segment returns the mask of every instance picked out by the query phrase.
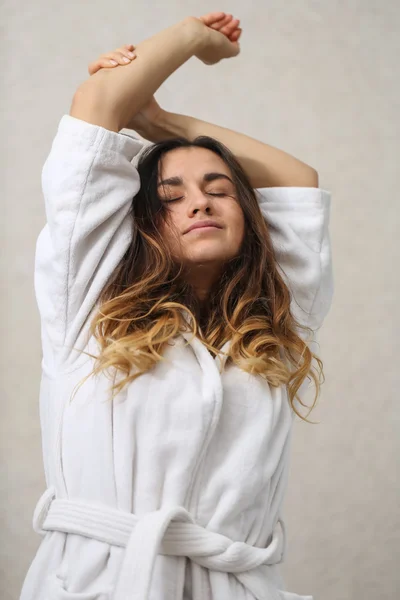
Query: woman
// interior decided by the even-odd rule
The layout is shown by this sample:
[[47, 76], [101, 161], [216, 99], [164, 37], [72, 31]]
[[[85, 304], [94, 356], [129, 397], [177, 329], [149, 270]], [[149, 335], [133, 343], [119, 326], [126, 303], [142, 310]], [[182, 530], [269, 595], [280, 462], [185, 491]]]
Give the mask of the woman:
[[[210, 65], [239, 54], [239, 20], [219, 12], [199, 18], [189, 17], [138, 45], [135, 58], [122, 63], [129, 46], [104, 56], [89, 67], [90, 78], [76, 91], [69, 115], [63, 115], [42, 175], [47, 221], [37, 240], [35, 271], [35, 289], [42, 323], [43, 365], [40, 406], [47, 489], [35, 509], [34, 528], [45, 536], [24, 582], [21, 600], [212, 600], [261, 600], [310, 598], [285, 591], [279, 567], [285, 556], [285, 533], [281, 507], [287, 480], [292, 422], [308, 382], [314, 379], [317, 394], [320, 380], [311, 362], [322, 363], [312, 352], [313, 334], [321, 325], [331, 303], [332, 279], [328, 228], [330, 192], [318, 189], [317, 171], [281, 151], [233, 131], [161, 110], [152, 96], [166, 78], [193, 55]], [[142, 141], [119, 132], [130, 127], [155, 144], [144, 149]], [[121, 64], [113, 68], [110, 58]]]

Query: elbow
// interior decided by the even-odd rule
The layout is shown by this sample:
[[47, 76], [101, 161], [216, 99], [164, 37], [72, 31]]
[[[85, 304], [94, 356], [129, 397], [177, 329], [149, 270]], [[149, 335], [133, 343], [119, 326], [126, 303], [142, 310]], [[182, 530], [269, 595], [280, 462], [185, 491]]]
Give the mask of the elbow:
[[314, 177], [315, 177], [314, 187], [319, 188], [319, 175], [317, 171], [314, 171], [315, 175]]
[[69, 114], [73, 117], [87, 122], [94, 125], [99, 126], [117, 132], [120, 130], [119, 124], [114, 111], [108, 102], [105, 101], [104, 87], [97, 82], [88, 80], [79, 86], [74, 95], [72, 101]]
[[319, 186], [319, 176], [317, 171], [313, 169], [312, 170], [309, 176], [309, 183], [308, 187], [313, 187], [318, 188]]
[[319, 179], [318, 172], [310, 167], [309, 169], [305, 170], [300, 173], [298, 177], [292, 178], [288, 181], [279, 185], [284, 185], [290, 187], [319, 188]]
[[319, 186], [319, 176], [317, 171], [313, 169], [312, 169], [308, 171], [297, 185], [299, 187], [303, 187], [318, 188]]

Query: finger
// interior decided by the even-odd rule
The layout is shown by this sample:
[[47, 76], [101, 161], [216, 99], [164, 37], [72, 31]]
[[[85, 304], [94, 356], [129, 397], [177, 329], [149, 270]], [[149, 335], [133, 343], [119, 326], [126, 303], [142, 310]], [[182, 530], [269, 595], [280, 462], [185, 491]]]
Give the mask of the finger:
[[133, 49], [132, 51], [125, 48], [118, 48], [120, 49], [116, 49], [114, 52], [124, 57], [131, 59], [133, 59], [136, 55], [135, 51]]
[[[127, 64], [136, 57], [135, 49], [136, 47], [132, 44], [127, 44], [113, 52], [106, 54], [102, 55], [95, 61], [89, 64], [88, 69], [89, 74], [92, 75], [102, 68], [111, 68], [120, 64], [124, 65]], [[128, 60], [127, 61], [123, 60], [125, 56]]]
[[97, 66], [97, 62], [95, 63], [90, 63], [88, 67], [88, 71], [89, 75], [92, 75], [99, 70], [100, 67]]
[[97, 60], [93, 62], [89, 65], [88, 70], [89, 74], [92, 75], [96, 73], [98, 71], [103, 68], [112, 68], [118, 64], [115, 60], [113, 65], [108, 58], [103, 58]]
[[242, 29], [238, 28], [232, 33], [228, 36], [230, 40], [231, 41], [233, 42], [238, 41], [242, 33]]
[[135, 58], [136, 58], [136, 54], [135, 53], [131, 53], [127, 51], [121, 52], [123, 51], [115, 51], [108, 54], [107, 57], [109, 60], [113, 60], [117, 62], [117, 63], [121, 65], [125, 65], [129, 63]]
[[212, 12], [214, 13], [209, 13], [199, 18], [204, 23], [209, 26], [213, 23], [225, 17], [225, 13], [223, 12]]
[[90, 64], [88, 68], [89, 75], [92, 75], [98, 71], [103, 68], [112, 68], [119, 65], [125, 65], [130, 63], [133, 59], [126, 57], [121, 53], [115, 51], [98, 59]]
[[133, 58], [133, 56], [136, 56], [135, 49], [137, 47], [131, 44], [127, 44], [110, 52], [100, 55], [97, 60], [99, 60], [112, 57], [113, 54], [118, 53], [129, 58]]
[[135, 46], [131, 44], [132, 45], [126, 45], [122, 47], [115, 50], [115, 52], [119, 52], [123, 54], [125, 56], [129, 58], [133, 58], [133, 55], [135, 55]]
[[220, 32], [228, 36], [236, 29], [237, 29], [240, 22], [238, 19], [233, 19], [232, 21], [220, 29]]
[[226, 15], [224, 18], [208, 26], [218, 31], [220, 31], [222, 27], [226, 26], [232, 19], [232, 15]]

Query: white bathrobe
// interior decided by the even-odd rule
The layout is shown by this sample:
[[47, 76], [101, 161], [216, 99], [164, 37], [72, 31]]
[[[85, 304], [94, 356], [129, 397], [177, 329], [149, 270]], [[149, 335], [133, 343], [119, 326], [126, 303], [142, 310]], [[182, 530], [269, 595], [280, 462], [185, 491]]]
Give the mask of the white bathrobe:
[[[47, 487], [34, 512], [34, 529], [44, 536], [26, 577], [19, 600], [288, 600], [313, 598], [285, 591], [279, 564], [284, 560], [286, 547], [282, 505], [287, 482], [290, 442], [294, 415], [284, 388], [272, 388], [261, 378], [245, 372], [218, 357], [214, 359], [198, 338], [183, 333], [165, 352], [165, 360], [124, 388], [112, 402], [110, 396], [111, 379], [102, 374], [87, 380], [70, 403], [74, 387], [93, 369], [93, 359], [73, 349], [84, 349], [97, 355], [97, 347], [87, 331], [100, 293], [131, 242], [131, 203], [141, 186], [134, 160], [144, 145], [140, 140], [64, 115], [41, 173], [47, 222], [38, 237], [35, 262], [35, 291], [40, 314], [43, 353], [40, 404], [44, 465]], [[279, 187], [257, 190], [262, 211], [270, 227], [277, 257], [292, 294], [292, 309], [297, 318], [316, 332], [327, 313], [332, 299], [332, 271], [328, 227], [331, 192], [317, 188]]]

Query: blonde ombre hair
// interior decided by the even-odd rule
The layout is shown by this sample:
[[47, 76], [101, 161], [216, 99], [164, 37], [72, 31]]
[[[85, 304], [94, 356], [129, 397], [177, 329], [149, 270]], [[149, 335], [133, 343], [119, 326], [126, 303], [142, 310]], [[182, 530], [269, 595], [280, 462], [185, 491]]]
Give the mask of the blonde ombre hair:
[[[192, 142], [182, 138], [169, 139], [147, 147], [139, 158], [137, 167], [141, 183], [140, 190], [131, 203], [132, 241], [120, 263], [99, 297], [99, 309], [90, 323], [90, 331], [101, 348], [98, 356], [83, 352], [96, 360], [93, 370], [79, 385], [90, 376], [113, 368], [113, 397], [127, 384], [148, 371], [164, 358], [163, 351], [171, 340], [185, 330], [198, 337], [213, 355], [217, 355], [227, 340], [231, 342], [227, 360], [232, 362], [245, 371], [262, 377], [272, 386], [286, 386], [291, 407], [300, 418], [311, 423], [297, 411], [294, 400], [307, 407], [297, 394], [305, 378], [315, 383], [315, 397], [309, 412], [314, 408], [323, 382], [323, 364], [298, 333], [300, 329], [313, 332], [295, 320], [290, 309], [291, 295], [279, 271], [267, 223], [261, 212], [257, 198], [247, 176], [234, 156], [223, 144], [207, 136], [201, 136]], [[182, 266], [175, 261], [160, 231], [162, 223], [168, 219], [166, 204], [162, 202], [157, 191], [158, 175], [163, 156], [170, 150], [191, 147], [205, 148], [216, 153], [230, 168], [245, 221], [245, 234], [239, 255], [225, 264], [221, 277], [210, 291], [207, 309], [202, 307], [193, 289], [184, 279]], [[126, 376], [116, 383], [115, 374], [119, 372]]]

